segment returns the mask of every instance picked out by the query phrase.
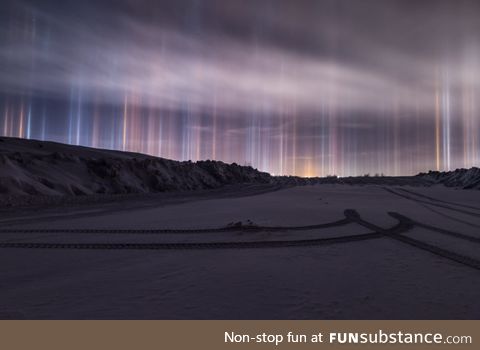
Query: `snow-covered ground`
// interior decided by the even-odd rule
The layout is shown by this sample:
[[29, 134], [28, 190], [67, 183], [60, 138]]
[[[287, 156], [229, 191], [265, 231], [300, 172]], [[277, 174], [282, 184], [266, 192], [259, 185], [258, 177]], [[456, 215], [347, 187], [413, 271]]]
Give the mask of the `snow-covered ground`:
[[[0, 243], [33, 243], [67, 244], [61, 247], [0, 248], [0, 318], [91, 319], [191, 319], [343, 319], [421, 319], [480, 318], [480, 192], [442, 187], [317, 185], [288, 188], [267, 192], [256, 189], [249, 192], [222, 190], [200, 195], [141, 197], [112, 204], [73, 205], [60, 208], [3, 210], [0, 222], [2, 230]], [[144, 248], [150, 245], [158, 249], [119, 249], [122, 243], [136, 244]], [[187, 232], [139, 231], [144, 229], [191, 229]], [[78, 249], [77, 243], [85, 244], [111, 249]], [[299, 246], [283, 246], [286, 241], [309, 241]], [[328, 227], [304, 226], [338, 222]], [[223, 231], [198, 231], [228, 227]], [[347, 209], [354, 209], [359, 216], [349, 213]], [[241, 242], [254, 243], [243, 247]]]

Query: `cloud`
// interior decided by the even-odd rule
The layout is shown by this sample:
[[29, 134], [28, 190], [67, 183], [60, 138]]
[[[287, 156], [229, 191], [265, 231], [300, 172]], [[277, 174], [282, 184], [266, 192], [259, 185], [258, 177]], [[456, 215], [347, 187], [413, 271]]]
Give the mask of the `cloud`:
[[[470, 43], [478, 38], [462, 34], [476, 24], [469, 19], [474, 15], [463, 16], [463, 27], [444, 5], [434, 8], [414, 5], [410, 2], [388, 1], [389, 7], [378, 1], [366, 1], [362, 7], [351, 1], [340, 1], [338, 7], [327, 7], [325, 0], [318, 9], [330, 9], [329, 15], [308, 10], [317, 8], [314, 2], [301, 1], [294, 10], [288, 2], [280, 1], [278, 7], [246, 6], [247, 10], [238, 7], [238, 2], [225, 1], [216, 11], [228, 17], [228, 25], [212, 19], [212, 7], [196, 9], [207, 18], [203, 22], [190, 18], [187, 26], [170, 1], [163, 4], [174, 15], [167, 21], [168, 13], [150, 21], [144, 19], [149, 7], [137, 2], [139, 10], [132, 15], [125, 11], [134, 5], [127, 0], [119, 9], [97, 15], [94, 6], [82, 6], [77, 14], [69, 8], [52, 13], [30, 4], [21, 10], [31, 15], [34, 22], [26, 31], [16, 20], [4, 24], [0, 57], [0, 88], [6, 93], [48, 94], [68, 97], [72, 90], [81, 91], [83, 99], [116, 104], [135, 103], [154, 108], [187, 109], [196, 112], [216, 110], [225, 115], [232, 113], [245, 113], [261, 115], [277, 114], [284, 110], [294, 111], [301, 116], [316, 111], [326, 111], [330, 113], [371, 113], [386, 115], [394, 109], [404, 111], [418, 110], [434, 112], [435, 95], [440, 88], [447, 90], [460, 101], [462, 91], [479, 89], [479, 47]], [[257, 41], [250, 39], [250, 30], [235, 32], [235, 23], [247, 19], [257, 7], [269, 15], [263, 27], [258, 16], [245, 23], [245, 27], [256, 27], [261, 38]], [[453, 43], [459, 50], [438, 56], [451, 39], [460, 36], [465, 40]], [[287, 36], [283, 39], [276, 36], [269, 40], [267, 34], [275, 29]], [[292, 44], [291, 38], [295, 33], [299, 39], [298, 45]], [[401, 13], [410, 13], [413, 17], [397, 18]], [[308, 28], [314, 19], [320, 23]], [[374, 14], [374, 10], [381, 11], [381, 16]]]

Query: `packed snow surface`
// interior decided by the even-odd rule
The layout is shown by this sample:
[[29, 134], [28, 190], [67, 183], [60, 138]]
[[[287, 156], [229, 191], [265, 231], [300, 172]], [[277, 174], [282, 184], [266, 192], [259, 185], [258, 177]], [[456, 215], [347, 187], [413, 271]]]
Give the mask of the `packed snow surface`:
[[[0, 221], [3, 231], [0, 243], [101, 244], [170, 244], [168, 249], [94, 249], [0, 248], [0, 254], [0, 318], [69, 319], [463, 319], [478, 319], [480, 315], [479, 293], [480, 279], [478, 241], [480, 237], [480, 191], [456, 190], [444, 187], [353, 186], [337, 184], [293, 187], [267, 192], [234, 188], [177, 197], [165, 194], [110, 203], [46, 208], [4, 208]], [[366, 223], [388, 230], [399, 224], [399, 218], [388, 214], [396, 212], [416, 224], [402, 231], [366, 240], [355, 239], [373, 230], [355, 221], [339, 226], [295, 230], [290, 228], [336, 222], [345, 217], [345, 209], [353, 209]], [[335, 244], [277, 247], [269, 242], [308, 240], [339, 239]], [[216, 243], [254, 242], [253, 247], [201, 249], [196, 245]], [[196, 232], [151, 233], [154, 229], [207, 230]], [[265, 246], [255, 247], [255, 242], [268, 242]], [[413, 245], [397, 236], [415, 240]], [[226, 231], [214, 231], [223, 227], [234, 228]], [[426, 250], [422, 244], [427, 244], [433, 251]]]

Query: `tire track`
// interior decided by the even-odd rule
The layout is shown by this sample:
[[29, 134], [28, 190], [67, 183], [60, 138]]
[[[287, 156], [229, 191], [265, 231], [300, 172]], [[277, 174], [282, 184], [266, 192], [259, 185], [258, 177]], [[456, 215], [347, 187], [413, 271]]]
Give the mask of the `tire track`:
[[270, 248], [302, 247], [328, 245], [363, 241], [382, 238], [383, 234], [375, 232], [365, 234], [307, 240], [277, 241], [235, 242], [185, 243], [113, 243], [97, 243], [93, 244], [85, 243], [0, 243], [0, 248], [18, 248], [41, 249], [92, 249], [105, 250], [109, 249], [156, 250], [183, 250], [228, 249], [247, 249]]
[[416, 195], [414, 196], [421, 197], [427, 199], [431, 201], [457, 206], [469, 209], [477, 210], [480, 211], [479, 207], [472, 206], [459, 203], [452, 202], [439, 199], [426, 195], [410, 190], [409, 190], [402, 188], [398, 188], [398, 190], [411, 194]]
[[417, 204], [428, 210], [442, 217], [445, 217], [453, 221], [466, 225], [473, 227], [480, 228], [480, 225], [475, 224], [465, 220], [457, 218], [453, 216], [447, 214], [437, 209], [435, 209], [426, 204], [420, 203]]
[[476, 217], [480, 217], [480, 213], [476, 213], [462, 209], [454, 208], [450, 206], [438, 203], [433, 203], [431, 202], [418, 199], [405, 194], [399, 193], [391, 189], [384, 187], [383, 188], [384, 190], [395, 195], [418, 203], [439, 207], [471, 216]]
[[243, 232], [298, 231], [302, 231], [320, 229], [343, 226], [351, 223], [352, 222], [347, 216], [346, 218], [329, 223], [301, 226], [268, 226], [250, 225], [228, 226], [216, 228], [204, 228], [182, 229], [1, 229], [0, 234], [47, 234], [45, 233], [52, 234], [64, 233], [73, 234], [201, 234], [208, 233], [231, 232]]
[[392, 230], [385, 230], [375, 225], [365, 221], [355, 212], [350, 217], [359, 224], [370, 229], [375, 229], [382, 232], [386, 236], [406, 244], [445, 258], [480, 271], [480, 261], [471, 257], [453, 252], [410, 237], [399, 234], [405, 232], [418, 225], [416, 222], [404, 216], [394, 212], [390, 212], [387, 214], [396, 219], [401, 223], [398, 225], [404, 225], [404, 229], [399, 232], [392, 232]]
[[[408, 230], [410, 226], [407, 226], [400, 220], [398, 224], [389, 229], [377, 229], [370, 233], [335, 237], [312, 239], [297, 240], [238, 242], [212, 242], [190, 243], [52, 243], [10, 242], [0, 243], [0, 248], [18, 248], [41, 249], [141, 249], [164, 250], [182, 250], [205, 249], [244, 249], [294, 247], [316, 246], [337, 244], [355, 242], [381, 238], [385, 236], [385, 232], [398, 233]], [[345, 219], [330, 223], [318, 225], [294, 227], [292, 228], [310, 229], [332, 227], [352, 223], [357, 214], [354, 210], [345, 210]], [[209, 228], [208, 232], [212, 232]], [[272, 227], [267, 228], [272, 229]]]
[[474, 258], [461, 254], [456, 253], [430, 244], [422, 241], [418, 240], [402, 235], [396, 235], [392, 236], [390, 235], [388, 236], [404, 243], [415, 247], [429, 252], [438, 256], [440, 256], [464, 265], [475, 269], [480, 271], [480, 261]]
[[453, 221], [458, 222], [465, 225], [473, 227], [480, 228], [480, 225], [475, 224], [465, 220], [457, 218], [453, 216], [446, 214], [446, 213], [436, 209], [434, 209], [428, 206], [429, 205], [421, 204], [419, 202], [419, 204], [428, 210], [442, 217], [445, 217]]
[[[394, 212], [388, 212], [389, 215], [398, 220], [397, 224], [387, 230], [362, 219], [356, 210], [348, 209], [344, 211], [345, 219], [330, 223], [317, 225], [294, 227], [303, 229], [305, 228], [332, 227], [339, 224], [356, 223], [373, 231], [369, 233], [326, 238], [280, 241], [227, 242], [174, 243], [49, 243], [13, 242], [0, 243], [0, 248], [33, 249], [68, 249], [87, 250], [91, 249], [98, 250], [193, 250], [234, 249], [253, 249], [322, 246], [364, 241], [388, 237], [414, 247], [472, 268], [480, 271], [480, 261], [476, 259], [441, 248], [401, 234], [409, 231], [416, 226], [422, 227], [467, 240], [476, 238], [422, 224], [414, 221], [409, 218]], [[202, 229], [195, 232], [207, 232]]]
[[411, 220], [414, 224], [415, 226], [427, 229], [428, 230], [436, 232], [457, 238], [475, 243], [480, 244], [480, 237], [476, 237], [453, 231], [440, 228], [419, 222], [408, 218], [400, 214], [396, 213], [392, 213], [397, 219], [402, 220]]
[[475, 269], [480, 271], [480, 261], [465, 255], [456, 253], [415, 239], [403, 235], [399, 235], [394, 238], [395, 239], [402, 242], [417, 248], [424, 250], [436, 255], [450, 260]]

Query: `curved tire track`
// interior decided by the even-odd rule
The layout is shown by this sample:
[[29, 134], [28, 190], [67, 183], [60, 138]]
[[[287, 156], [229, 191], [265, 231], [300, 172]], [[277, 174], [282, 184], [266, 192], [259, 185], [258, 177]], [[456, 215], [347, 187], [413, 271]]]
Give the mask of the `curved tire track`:
[[217, 228], [204, 228], [182, 229], [4, 229], [0, 230], [0, 234], [10, 233], [31, 234], [58, 234], [62, 233], [75, 234], [200, 234], [207, 233], [230, 232], [246, 232], [277, 231], [299, 231], [320, 229], [343, 226], [351, 223], [350, 219], [347, 217], [343, 219], [328, 223], [304, 226], [259, 226], [255, 225], [235, 226], [229, 226]]
[[277, 241], [235, 242], [185, 243], [147, 243], [143, 244], [131, 243], [116, 243], [112, 244], [106, 243], [97, 243], [93, 244], [83, 243], [79, 244], [75, 243], [0, 243], [0, 248], [22, 248], [45, 249], [115, 249], [170, 250], [186, 250], [209, 249], [247, 249], [270, 248], [301, 247], [328, 245], [362, 241], [381, 238], [384, 236], [381, 233], [374, 232], [365, 234], [307, 240]]
[[[409, 226], [405, 226], [403, 222], [399, 222], [398, 224], [387, 230], [381, 229], [367, 234], [349, 235], [337, 237], [297, 240], [238, 242], [212, 242], [190, 243], [86, 243], [31, 243], [27, 242], [17, 243], [12, 242], [0, 243], [0, 248], [19, 248], [42, 249], [140, 249], [167, 250], [218, 249], [240, 249], [294, 247], [316, 246], [355, 242], [381, 238], [388, 232], [395, 233], [403, 232], [409, 229]], [[319, 225], [292, 227], [295, 228], [308, 229], [332, 227], [346, 224], [356, 222], [351, 219], [356, 217], [356, 212], [352, 210], [345, 210], [345, 219], [331, 223]]]

